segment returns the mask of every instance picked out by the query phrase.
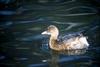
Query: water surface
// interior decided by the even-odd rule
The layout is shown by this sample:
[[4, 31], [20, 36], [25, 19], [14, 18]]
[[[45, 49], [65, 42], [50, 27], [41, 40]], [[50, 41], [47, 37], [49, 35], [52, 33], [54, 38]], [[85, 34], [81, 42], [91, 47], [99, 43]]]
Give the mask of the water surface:
[[[99, 62], [100, 49], [99, 42], [99, 25], [100, 21], [99, 19], [98, 10], [94, 7], [90, 3], [86, 1], [71, 0], [61, 1], [59, 0], [47, 2], [50, 0], [39, 0], [38, 2], [32, 1], [23, 1], [21, 2], [21, 6], [16, 10], [14, 12], [13, 11], [14, 15], [8, 16], [5, 17], [6, 21], [2, 21], [5, 23], [1, 23], [0, 26], [1, 27], [0, 31], [1, 31], [0, 35], [1, 39], [0, 50], [0, 65], [1, 65], [9, 67], [100, 67], [98, 66]], [[41, 31], [42, 32], [50, 25], [55, 25], [59, 28], [60, 32], [60, 36], [66, 35], [71, 33], [82, 32], [86, 36], [88, 36], [88, 41], [90, 45], [89, 49], [86, 50], [62, 51], [59, 52], [51, 50], [48, 45], [48, 40], [49, 38], [50, 37], [41, 35]], [[7, 15], [9, 15], [13, 12], [10, 12], [8, 11]], [[6, 12], [2, 12], [5, 14], [6, 14]]]

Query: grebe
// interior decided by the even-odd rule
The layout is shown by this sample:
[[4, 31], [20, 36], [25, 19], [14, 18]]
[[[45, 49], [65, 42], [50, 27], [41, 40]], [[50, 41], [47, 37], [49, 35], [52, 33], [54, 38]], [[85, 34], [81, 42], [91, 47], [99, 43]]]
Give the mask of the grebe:
[[[77, 35], [77, 37], [74, 33], [74, 35], [72, 34], [67, 35], [66, 39], [65, 40], [61, 40], [58, 38], [59, 34], [59, 31], [57, 27], [53, 25], [50, 25], [47, 29], [47, 30], [41, 33], [44, 35], [50, 35], [49, 44], [49, 45], [51, 49], [59, 51], [60, 50], [69, 50], [82, 49], [88, 48], [89, 44], [88, 45], [87, 38], [85, 36], [81, 35]], [[67, 39], [67, 37], [68, 37], [68, 38]]]

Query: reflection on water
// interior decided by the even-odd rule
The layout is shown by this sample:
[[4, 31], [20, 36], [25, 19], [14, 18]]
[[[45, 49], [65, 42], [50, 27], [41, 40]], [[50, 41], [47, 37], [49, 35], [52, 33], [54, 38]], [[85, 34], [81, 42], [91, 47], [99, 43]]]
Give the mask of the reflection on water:
[[54, 51], [59, 54], [72, 55], [80, 55], [85, 53], [86, 51], [86, 49], [83, 49], [79, 50], [71, 50], [59, 51], [60, 52]]
[[[1, 19], [0, 26], [0, 65], [2, 65], [2, 67], [98, 67], [100, 51], [99, 40], [99, 31], [100, 19], [99, 21], [100, 16], [98, 14], [97, 4], [96, 6], [93, 6], [93, 4], [91, 4], [89, 0], [45, 0], [23, 0], [21, 1], [17, 0], [18, 2], [13, 3], [5, 5], [9, 7], [5, 7], [0, 10], [0, 21]], [[41, 35], [41, 32], [46, 29], [49, 25], [53, 25], [52, 24], [57, 26], [60, 30], [60, 36], [66, 35], [72, 33], [78, 33], [82, 32], [85, 36], [88, 36], [88, 40], [90, 45], [89, 49], [80, 50], [60, 51], [54, 51], [50, 49], [48, 45], [48, 40], [49, 38], [50, 37]], [[18, 5], [18, 7], [15, 7], [15, 4]], [[11, 0], [6, 0], [9, 1], [10, 2]], [[1, 0], [0, 3], [1, 5]], [[99, 0], [98, 3], [100, 2]]]
[[[86, 52], [86, 49], [82, 50], [77, 50], [63, 51], [58, 51], [60, 52], [56, 51], [51, 51], [51, 58], [52, 59], [48, 60], [50, 67], [60, 67], [59, 64], [59, 63], [63, 63], [62, 64], [66, 62], [69, 62], [67, 63], [71, 62], [82, 59], [84, 58], [85, 60], [85, 58], [89, 60], [91, 58], [84, 56], [77, 56], [83, 54]], [[63, 55], [67, 55], [68, 56], [63, 56]], [[63, 66], [66, 65], [65, 63]], [[83, 61], [85, 61], [84, 59]], [[71, 64], [70, 66], [72, 66]], [[75, 55], [75, 56], [74, 57], [74, 55]], [[77, 63], [77, 65], [78, 65], [78, 64]]]

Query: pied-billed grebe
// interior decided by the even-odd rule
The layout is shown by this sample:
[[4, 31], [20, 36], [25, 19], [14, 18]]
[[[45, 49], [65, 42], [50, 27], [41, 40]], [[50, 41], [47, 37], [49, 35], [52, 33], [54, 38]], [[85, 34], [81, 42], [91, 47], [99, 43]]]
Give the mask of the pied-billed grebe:
[[50, 25], [47, 29], [46, 31], [42, 32], [42, 34], [50, 35], [49, 45], [51, 49], [56, 50], [68, 50], [81, 49], [87, 48], [89, 45], [85, 36], [81, 35], [76, 35], [78, 36], [69, 34], [68, 36], [69, 37], [64, 40], [61, 40], [58, 38], [59, 32], [58, 28], [56, 26], [52, 25]]

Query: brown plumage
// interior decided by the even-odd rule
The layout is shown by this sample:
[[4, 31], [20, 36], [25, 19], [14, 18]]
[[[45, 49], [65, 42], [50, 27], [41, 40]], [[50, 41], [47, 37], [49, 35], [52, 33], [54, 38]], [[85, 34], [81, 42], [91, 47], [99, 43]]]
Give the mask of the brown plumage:
[[[80, 36], [82, 35], [77, 36], [73, 35], [70, 34], [70, 36], [64, 40], [62, 40], [60, 41], [58, 37], [59, 35], [59, 31], [57, 27], [53, 25], [51, 25], [47, 28], [48, 29], [41, 34], [43, 34], [50, 35], [49, 44], [49, 45], [51, 49], [59, 51], [60, 50], [68, 50], [79, 49], [83, 49], [88, 47], [89, 45], [87, 41], [85, 36]], [[70, 38], [69, 39], [69, 37], [70, 37]]]

